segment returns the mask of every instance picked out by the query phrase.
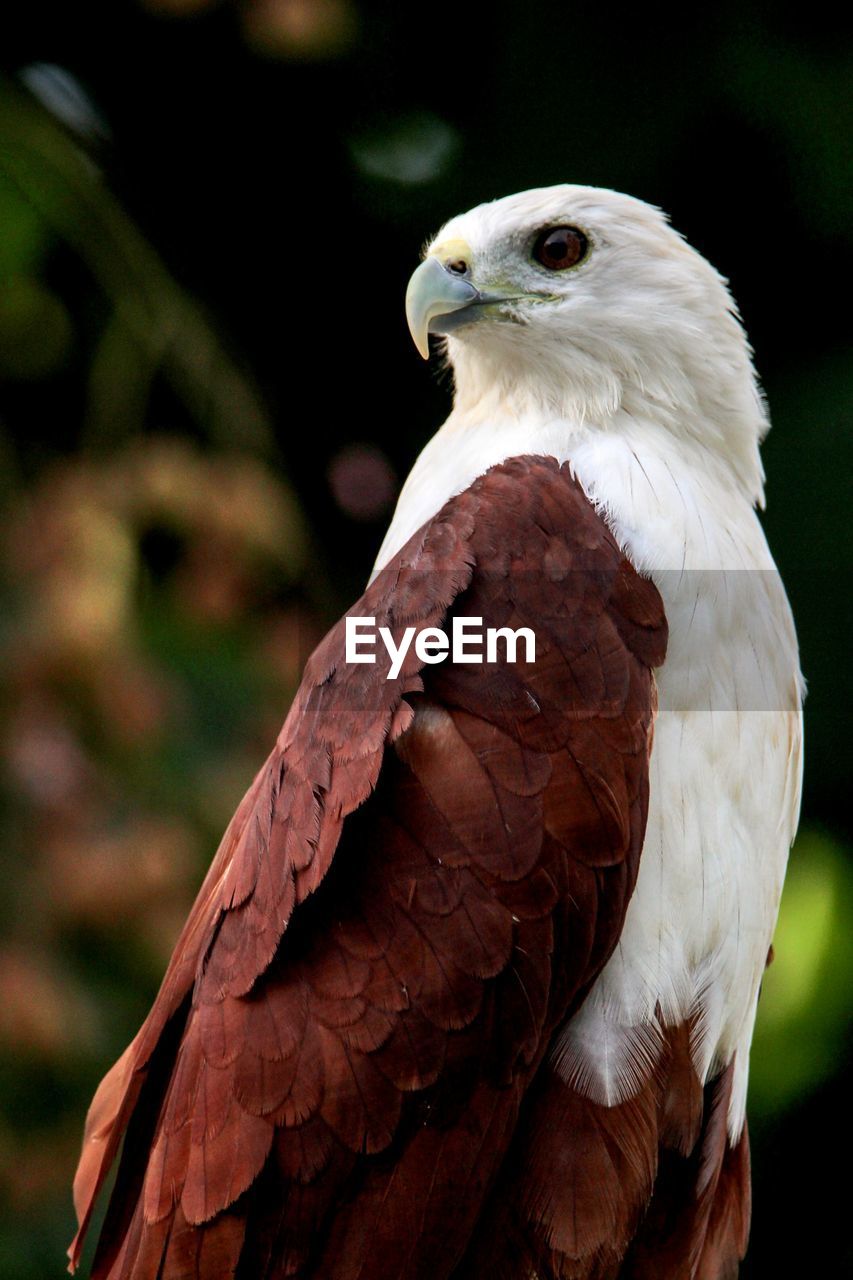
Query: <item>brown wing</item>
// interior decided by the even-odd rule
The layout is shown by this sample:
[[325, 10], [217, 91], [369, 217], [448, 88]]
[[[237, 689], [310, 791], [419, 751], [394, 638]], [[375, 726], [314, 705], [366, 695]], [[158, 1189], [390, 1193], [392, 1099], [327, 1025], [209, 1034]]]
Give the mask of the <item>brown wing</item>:
[[654, 686], [651, 669], [664, 659], [666, 628], [658, 592], [635, 573], [569, 473], [552, 460], [524, 458], [496, 467], [443, 509], [384, 570], [351, 612], [388, 626], [398, 641], [405, 626], [451, 626], [453, 616], [480, 616], [489, 627], [532, 627], [536, 636], [535, 662], [424, 666], [411, 649], [397, 680], [385, 679], [389, 664], [346, 665], [342, 621], [315, 652], [278, 743], [233, 820], [185, 928], [151, 1014], [128, 1051], [104, 1081], [91, 1108], [75, 1193], [81, 1228], [70, 1254], [75, 1265], [93, 1202], [124, 1133], [124, 1152], [92, 1274], [127, 1278], [322, 1276], [331, 1280], [448, 1277], [465, 1252], [514, 1134], [520, 1106], [558, 1024], [576, 1007], [617, 942], [637, 871], [645, 823]]

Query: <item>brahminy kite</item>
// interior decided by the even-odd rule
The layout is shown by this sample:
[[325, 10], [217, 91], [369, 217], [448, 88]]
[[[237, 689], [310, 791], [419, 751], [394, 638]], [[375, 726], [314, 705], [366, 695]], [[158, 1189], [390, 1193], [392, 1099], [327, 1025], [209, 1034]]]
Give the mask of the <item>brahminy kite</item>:
[[[313, 653], [279, 738], [233, 818], [179, 940], [151, 1014], [94, 1097], [74, 1191], [81, 1228], [69, 1254], [75, 1267], [96, 1198], [113, 1163], [119, 1164], [92, 1275], [134, 1280], [303, 1278], [307, 1280], [718, 1280], [735, 1275], [747, 1243], [750, 1191], [745, 1109], [750, 1039], [800, 800], [801, 681], [790, 609], [755, 512], [763, 500], [759, 444], [768, 424], [748, 346], [725, 282], [650, 206], [611, 191], [562, 184], [501, 199], [450, 220], [410, 279], [406, 312], [417, 348], [427, 357], [429, 334], [441, 335], [455, 386], [453, 410], [408, 475], [367, 591]], [[477, 660], [476, 623], [498, 640]], [[448, 649], [459, 628], [468, 647]]]

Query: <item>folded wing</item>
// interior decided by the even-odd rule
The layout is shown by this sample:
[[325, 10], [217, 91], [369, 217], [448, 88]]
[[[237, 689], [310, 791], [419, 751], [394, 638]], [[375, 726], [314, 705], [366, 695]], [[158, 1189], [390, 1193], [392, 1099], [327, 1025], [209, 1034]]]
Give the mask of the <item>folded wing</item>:
[[549, 459], [519, 458], [495, 468], [454, 499], [403, 548], [351, 611], [390, 629], [398, 643], [406, 626], [451, 628], [454, 617], [482, 617], [484, 627], [534, 630], [536, 659], [479, 663], [423, 666], [412, 645], [395, 679], [381, 647], [374, 666], [346, 663], [343, 619], [314, 653], [279, 740], [234, 817], [182, 933], [154, 1007], [133, 1043], [102, 1083], [90, 1112], [74, 1194], [81, 1228], [70, 1252], [75, 1266], [96, 1197], [124, 1136], [124, 1148], [92, 1275], [135, 1278], [323, 1276], [335, 1280], [449, 1276], [469, 1245], [514, 1133], [519, 1109], [559, 1023], [577, 1007], [617, 942], [637, 871], [645, 824], [654, 691], [652, 669], [663, 661], [667, 629], [657, 591], [636, 574], [568, 471]]

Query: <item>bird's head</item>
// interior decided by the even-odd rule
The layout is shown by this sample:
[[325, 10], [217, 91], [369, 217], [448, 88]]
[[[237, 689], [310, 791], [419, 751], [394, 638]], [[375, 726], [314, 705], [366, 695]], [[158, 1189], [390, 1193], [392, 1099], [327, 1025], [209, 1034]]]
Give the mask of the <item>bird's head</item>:
[[408, 325], [420, 353], [429, 356], [428, 334], [442, 335], [455, 378], [458, 408], [499, 400], [517, 413], [535, 406], [553, 415], [608, 427], [620, 413], [653, 418], [678, 434], [703, 437], [705, 444], [740, 453], [753, 487], [761, 485], [756, 445], [767, 425], [747, 343], [724, 279], [672, 228], [660, 211], [632, 197], [604, 189], [562, 185], [519, 193], [475, 208], [450, 220], [432, 241], [410, 282], [406, 298]]

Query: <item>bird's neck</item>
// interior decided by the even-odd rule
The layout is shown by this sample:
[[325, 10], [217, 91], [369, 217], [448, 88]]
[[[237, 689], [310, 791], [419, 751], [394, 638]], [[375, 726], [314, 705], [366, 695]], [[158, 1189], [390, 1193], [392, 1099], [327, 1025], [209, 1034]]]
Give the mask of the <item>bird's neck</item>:
[[717, 325], [718, 337], [711, 345], [687, 327], [667, 330], [665, 344], [651, 322], [646, 333], [633, 333], [630, 342], [620, 341], [618, 334], [575, 336], [571, 343], [554, 343], [532, 350], [512, 340], [510, 325], [491, 334], [489, 343], [448, 337], [447, 352], [453, 371], [455, 391], [453, 421], [472, 423], [516, 419], [532, 425], [561, 421], [574, 437], [577, 427], [597, 434], [624, 434], [634, 423], [641, 424], [644, 444], [660, 435], [664, 453], [726, 472], [732, 487], [741, 491], [753, 506], [763, 502], [763, 474], [758, 447], [767, 429], [767, 417], [741, 327], [729, 314]]
[[376, 563], [376, 571], [453, 496], [467, 489], [479, 475], [506, 459], [527, 454], [555, 457], [560, 463], [568, 461], [585, 490], [637, 567], [653, 572], [663, 569], [742, 567], [740, 546], [733, 542], [728, 529], [733, 520], [742, 529], [757, 527], [751, 494], [735, 478], [728, 463], [687, 432], [682, 439], [653, 418], [619, 410], [596, 422], [589, 412], [570, 417], [533, 404], [526, 407], [495, 402], [490, 394], [478, 403], [458, 401], [446, 423], [426, 445], [406, 481]]
[[606, 423], [619, 408], [624, 396], [623, 378], [592, 353], [578, 352], [572, 358], [571, 378], [566, 378], [563, 363], [544, 350], [532, 368], [529, 357], [523, 361], [510, 343], [475, 347], [449, 337], [447, 342], [455, 389], [453, 418], [463, 421], [515, 418], [527, 421], [560, 419], [563, 423]]

